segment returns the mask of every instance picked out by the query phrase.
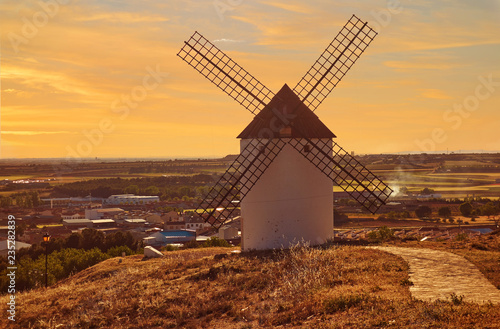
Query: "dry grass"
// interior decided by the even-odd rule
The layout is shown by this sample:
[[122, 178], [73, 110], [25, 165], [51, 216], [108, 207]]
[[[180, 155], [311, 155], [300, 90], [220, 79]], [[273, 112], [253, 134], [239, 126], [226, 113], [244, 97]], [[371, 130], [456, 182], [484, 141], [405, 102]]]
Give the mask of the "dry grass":
[[[295, 247], [288, 251], [229, 254], [229, 248], [212, 248], [169, 252], [165, 258], [141, 261], [141, 256], [109, 259], [45, 290], [39, 289], [17, 295], [16, 324], [21, 328], [250, 328], [286, 326], [290, 327], [323, 328], [397, 327], [402, 328], [500, 327], [500, 307], [443, 301], [428, 303], [414, 300], [410, 297], [407, 265], [401, 258], [375, 250], [356, 247], [334, 247], [326, 249]], [[0, 327], [6, 327], [8, 321], [5, 316], [0, 319]], [[0, 302], [4, 306], [8, 296], [2, 296]]]

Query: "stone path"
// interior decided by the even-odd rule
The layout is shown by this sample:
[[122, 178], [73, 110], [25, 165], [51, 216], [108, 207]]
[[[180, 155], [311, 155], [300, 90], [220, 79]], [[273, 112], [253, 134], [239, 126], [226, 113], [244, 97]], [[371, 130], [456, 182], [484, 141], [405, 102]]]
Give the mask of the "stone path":
[[401, 256], [409, 265], [409, 276], [414, 285], [410, 287], [410, 291], [413, 297], [423, 300], [429, 301], [433, 301], [437, 299], [449, 300], [451, 294], [454, 293], [458, 296], [463, 295], [465, 301], [480, 303], [486, 303], [490, 301], [493, 303], [500, 303], [500, 290], [498, 289], [485, 278], [478, 268], [461, 256], [448, 252], [433, 250], [429, 249], [393, 247], [372, 247], [377, 249]]

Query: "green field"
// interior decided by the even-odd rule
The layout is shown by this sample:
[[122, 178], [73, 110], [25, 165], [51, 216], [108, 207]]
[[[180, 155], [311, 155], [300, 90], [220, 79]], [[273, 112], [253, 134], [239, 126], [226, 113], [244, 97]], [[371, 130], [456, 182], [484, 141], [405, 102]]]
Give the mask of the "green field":
[[32, 175], [8, 175], [4, 176], [0, 176], [0, 180], [16, 180], [25, 179], [29, 179], [36, 178]]
[[[369, 169], [388, 184], [393, 189], [405, 187], [411, 192], [416, 193], [425, 188], [430, 188], [446, 197], [462, 197], [472, 194], [476, 196], [493, 197], [500, 197], [500, 185], [496, 185], [496, 180], [500, 178], [500, 154], [439, 154], [435, 155], [365, 155], [357, 158]], [[180, 160], [151, 160], [95, 161], [89, 160], [78, 163], [63, 163], [62, 166], [71, 169], [61, 175], [53, 169], [61, 167], [56, 161], [32, 160], [27, 161], [20, 160], [12, 161], [0, 160], [0, 179], [56, 179], [49, 182], [51, 186], [56, 186], [77, 181], [119, 177], [123, 179], [169, 176], [188, 176], [201, 173], [206, 174], [222, 174], [233, 160], [235, 156], [229, 156], [222, 159]], [[23, 190], [7, 191], [5, 186], [0, 186], [0, 195], [9, 195]], [[335, 185], [334, 192], [344, 191], [341, 187]], [[51, 193], [47, 189], [44, 194]]]

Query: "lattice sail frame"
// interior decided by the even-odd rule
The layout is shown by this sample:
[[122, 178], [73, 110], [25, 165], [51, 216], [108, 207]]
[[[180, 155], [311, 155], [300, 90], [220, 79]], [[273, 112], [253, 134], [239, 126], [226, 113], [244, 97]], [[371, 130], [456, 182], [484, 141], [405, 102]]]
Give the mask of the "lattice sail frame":
[[191, 38], [184, 45], [177, 55], [180, 57], [223, 91], [247, 109], [254, 115], [264, 108], [274, 96], [274, 93], [266, 87], [209, 41], [196, 31]]
[[293, 90], [307, 107], [313, 111], [318, 107], [340, 81], [368, 46], [378, 33], [354, 15], [350, 19], [320, 56], [310, 69], [298, 83]]
[[291, 145], [337, 185], [370, 212], [375, 213], [390, 195], [392, 191], [389, 186], [379, 179], [368, 169], [336, 143], [332, 141], [332, 146], [325, 140], [320, 139], [314, 141], [307, 138], [301, 138], [299, 139], [293, 139], [288, 143]]
[[287, 143], [289, 140], [281, 139], [252, 139], [211, 189], [205, 197], [196, 211], [203, 219], [217, 229], [228, 219], [239, 206], [239, 203], [255, 184]]
[[[290, 144], [313, 164], [370, 212], [374, 213], [382, 205], [392, 192], [390, 188], [337, 144], [333, 142], [333, 148], [321, 140], [313, 142], [300, 133], [301, 139], [255, 139], [250, 142], [206, 196], [196, 211], [215, 228], [221, 227], [237, 208], [240, 202], [251, 189], [286, 144]], [[357, 60], [377, 34], [372, 28], [353, 15], [339, 33], [295, 87], [294, 91], [305, 104], [313, 111], [319, 106]], [[275, 94], [196, 31], [177, 55], [185, 61], [218, 87], [255, 115], [266, 106]], [[306, 145], [312, 146], [312, 151], [304, 152]], [[260, 152], [263, 148], [269, 152]]]

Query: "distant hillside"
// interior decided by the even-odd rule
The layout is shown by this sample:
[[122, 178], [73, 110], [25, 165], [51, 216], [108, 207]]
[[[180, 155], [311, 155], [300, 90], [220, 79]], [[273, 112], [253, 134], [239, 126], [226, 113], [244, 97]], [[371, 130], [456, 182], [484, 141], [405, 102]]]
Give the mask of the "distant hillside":
[[227, 155], [220, 160], [224, 161], [228, 161], [232, 162], [233, 161], [237, 158], [238, 154], [233, 154], [235, 155]]
[[[20, 328], [255, 328], [278, 326], [316, 328], [348, 328], [393, 327], [399, 328], [444, 327], [500, 327], [500, 308], [496, 306], [481, 306], [463, 303], [457, 305], [449, 301], [427, 303], [411, 299], [409, 291], [408, 268], [401, 258], [375, 250], [355, 247], [338, 247], [329, 249], [295, 248], [285, 252], [255, 252], [233, 255], [230, 248], [210, 248], [168, 252], [166, 258], [141, 261], [142, 256], [109, 259], [51, 287], [18, 294], [16, 298], [16, 325]], [[11, 324], [4, 312], [0, 320], [0, 327], [6, 328]], [[5, 295], [0, 298], [1, 305], [5, 305], [9, 297]]]

